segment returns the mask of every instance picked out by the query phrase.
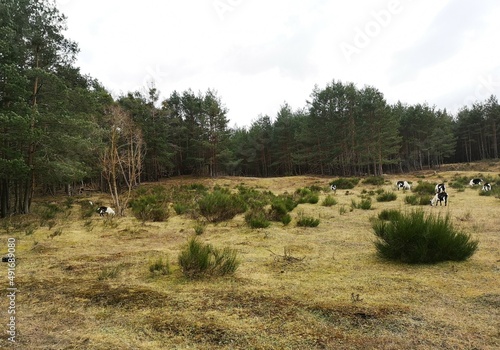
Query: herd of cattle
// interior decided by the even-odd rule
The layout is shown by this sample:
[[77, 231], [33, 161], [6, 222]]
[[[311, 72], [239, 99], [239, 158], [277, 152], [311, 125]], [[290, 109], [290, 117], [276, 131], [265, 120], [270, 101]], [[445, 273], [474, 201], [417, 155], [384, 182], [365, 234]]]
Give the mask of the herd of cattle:
[[[430, 201], [430, 206], [435, 206], [439, 202], [440, 206], [444, 201], [446, 207], [448, 200], [448, 195], [446, 191], [445, 183], [440, 183], [435, 186], [435, 195]], [[398, 190], [400, 189], [407, 190], [411, 190], [411, 185], [406, 181], [397, 181], [396, 185]], [[475, 178], [470, 180], [469, 184], [471, 187], [483, 184], [483, 180], [479, 178]], [[492, 187], [490, 183], [485, 183], [482, 188], [483, 191], [491, 191]]]
[[[445, 183], [440, 183], [435, 186], [435, 190], [436, 194], [430, 201], [431, 206], [436, 206], [438, 201], [441, 206], [444, 201], [446, 207], [448, 200], [448, 195], [446, 191]], [[116, 215], [113, 209], [109, 207], [102, 206], [97, 209], [97, 211], [100, 216], [109, 215]], [[410, 190], [412, 186], [407, 181], [401, 180], [396, 183], [397, 189]], [[475, 186], [483, 184], [483, 180], [479, 178], [470, 179], [469, 186]], [[492, 187], [490, 183], [485, 183], [482, 188], [483, 191], [491, 191]], [[331, 190], [335, 192], [337, 188], [335, 184], [331, 184]], [[94, 203], [90, 202], [91, 206]]]

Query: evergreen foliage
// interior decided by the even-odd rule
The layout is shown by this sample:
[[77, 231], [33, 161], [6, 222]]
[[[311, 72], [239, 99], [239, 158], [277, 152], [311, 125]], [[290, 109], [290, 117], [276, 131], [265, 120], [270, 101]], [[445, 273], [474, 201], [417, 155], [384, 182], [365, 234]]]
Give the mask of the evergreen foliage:
[[192, 279], [206, 277], [231, 275], [235, 273], [240, 263], [236, 250], [228, 248], [220, 249], [216, 248], [209, 244], [200, 243], [196, 238], [191, 238], [178, 256], [178, 261], [182, 271], [185, 276]]
[[[498, 159], [500, 108], [496, 96], [465, 106], [455, 115], [425, 104], [388, 104], [382, 92], [370, 85], [359, 89], [354, 83], [332, 80], [322, 87], [316, 86], [307, 105], [294, 111], [286, 101], [275, 116], [260, 115], [248, 127], [228, 129], [227, 107], [215, 90], [198, 91], [173, 91], [165, 100], [160, 100], [160, 92], [153, 84], [144, 91], [127, 91], [115, 101], [97, 79], [83, 74], [75, 64], [79, 45], [65, 36], [66, 22], [53, 1], [9, 0], [0, 4], [0, 217], [6, 217], [14, 213], [29, 213], [37, 185], [53, 192], [64, 189], [71, 195], [71, 187], [96, 183], [101, 191], [110, 191], [101, 181], [102, 177], [112, 176], [103, 162], [104, 155], [125, 161], [125, 150], [131, 142], [138, 147], [136, 156], [143, 161], [135, 166], [126, 161], [115, 165], [123, 174], [115, 178], [113, 191], [116, 206], [125, 188], [175, 175], [214, 176], [224, 175], [269, 177], [312, 174], [326, 176], [344, 176], [333, 182], [340, 189], [350, 190], [359, 184], [358, 174], [373, 174], [362, 183], [382, 186], [384, 171], [402, 172], [438, 167], [447, 162], [470, 162], [488, 159]], [[123, 139], [109, 117], [117, 110], [130, 117], [128, 141], [110, 149], [111, 136]], [[273, 195], [243, 188], [240, 193], [250, 207], [265, 206], [274, 201]], [[196, 208], [196, 203], [180, 200], [175, 203], [176, 212], [182, 213]], [[460, 191], [466, 189], [469, 180], [458, 176], [448, 185]], [[433, 184], [420, 183], [414, 190], [420, 195], [433, 195]], [[301, 195], [300, 203], [315, 203], [315, 195]], [[279, 221], [285, 214], [276, 206], [272, 211]], [[308, 188], [312, 193], [319, 192], [314, 188]]]
[[380, 202], [386, 202], [393, 201], [397, 199], [397, 197], [396, 193], [392, 192], [384, 192], [379, 194], [376, 198], [377, 201]]
[[372, 185], [379, 186], [383, 185], [385, 181], [383, 176], [371, 176], [366, 178], [361, 182], [364, 184], [368, 184]]
[[213, 193], [208, 193], [198, 200], [198, 204], [201, 215], [205, 217], [208, 222], [218, 222], [232, 219], [235, 215], [243, 213], [247, 210], [247, 205], [238, 195], [232, 194], [227, 189], [214, 189]]
[[250, 227], [253, 228], [265, 228], [270, 226], [270, 222], [267, 217], [266, 212], [261, 208], [253, 208], [253, 209], [246, 213], [245, 216], [245, 220]]
[[400, 215], [390, 214], [392, 221], [377, 221], [371, 225], [377, 238], [375, 245], [377, 252], [383, 258], [412, 264], [433, 263], [450, 260], [455, 261], [466, 260], [474, 254], [478, 245], [478, 241], [472, 239], [470, 235], [464, 233], [454, 228], [449, 215], [443, 218], [439, 216], [425, 215], [422, 210]]

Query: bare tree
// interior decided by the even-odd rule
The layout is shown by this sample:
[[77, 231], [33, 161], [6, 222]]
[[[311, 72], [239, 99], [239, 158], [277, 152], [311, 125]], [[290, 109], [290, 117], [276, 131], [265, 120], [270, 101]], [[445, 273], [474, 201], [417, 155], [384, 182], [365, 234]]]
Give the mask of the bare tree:
[[116, 105], [111, 107], [109, 115], [109, 123], [110, 127], [107, 145], [102, 152], [101, 159], [103, 177], [106, 179], [117, 213], [123, 215], [125, 209], [131, 197], [131, 193], [133, 188], [139, 185], [144, 153], [142, 132], [134, 122], [129, 114], [119, 106]]

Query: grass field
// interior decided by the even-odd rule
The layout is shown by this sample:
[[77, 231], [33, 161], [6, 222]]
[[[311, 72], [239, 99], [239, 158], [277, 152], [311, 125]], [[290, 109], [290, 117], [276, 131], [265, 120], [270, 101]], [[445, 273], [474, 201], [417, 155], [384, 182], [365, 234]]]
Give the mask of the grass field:
[[[377, 257], [371, 221], [384, 209], [413, 210], [403, 199], [410, 192], [396, 191], [395, 182], [403, 178], [416, 184], [418, 180], [432, 183], [451, 182], [458, 176], [499, 178], [499, 164], [482, 165], [476, 168], [455, 165], [436, 172], [430, 171], [401, 176], [386, 175], [382, 186], [359, 183], [352, 191], [338, 190], [335, 197], [337, 204], [328, 207], [320, 205], [323, 198], [331, 194], [328, 184], [335, 178], [318, 177], [256, 178], [172, 178], [161, 183], [166, 186], [198, 182], [210, 188], [216, 185], [232, 189], [241, 184], [279, 194], [312, 185], [323, 187], [318, 204], [301, 204], [291, 212], [292, 222], [286, 226], [275, 222], [266, 229], [250, 229], [241, 214], [229, 221], [206, 226], [198, 240], [220, 247], [228, 246], [237, 250], [241, 263], [234, 276], [196, 280], [186, 279], [178, 266], [177, 257], [189, 238], [194, 235], [197, 222], [187, 215], [177, 215], [172, 211], [167, 222], [140, 222], [131, 215], [107, 219], [95, 215], [81, 219], [81, 203], [90, 200], [111, 204], [107, 196], [75, 197], [73, 203], [63, 196], [41, 198], [34, 206], [34, 214], [13, 217], [0, 222], [0, 252], [7, 253], [7, 239], [15, 238], [17, 263], [15, 271], [16, 343], [8, 342], [9, 309], [7, 267], [3, 262], [0, 307], [1, 331], [0, 348], [39, 349], [383, 349], [500, 349], [500, 200], [494, 196], [479, 196], [479, 188], [449, 189], [449, 206], [418, 206], [427, 212], [451, 216], [454, 225], [480, 241], [478, 251], [466, 262], [445, 262], [433, 265], [409, 265], [385, 261]], [[379, 189], [397, 192], [396, 201], [377, 202], [373, 194], [371, 210], [353, 209], [351, 203]], [[170, 261], [171, 273], [152, 275], [149, 269], [152, 262], [160, 258]], [[296, 220], [300, 214], [320, 219], [318, 227], [296, 227]], [[48, 202], [62, 209], [53, 217], [44, 217], [42, 209]]]

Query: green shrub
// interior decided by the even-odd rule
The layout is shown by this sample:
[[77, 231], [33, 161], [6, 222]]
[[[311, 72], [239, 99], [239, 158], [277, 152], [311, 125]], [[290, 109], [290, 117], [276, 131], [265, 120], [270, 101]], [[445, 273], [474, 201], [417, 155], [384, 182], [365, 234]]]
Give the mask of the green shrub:
[[64, 206], [65, 204], [66, 209], [71, 209], [73, 207], [74, 201], [75, 201], [73, 197], [66, 197], [64, 201]]
[[461, 192], [465, 191], [465, 187], [466, 188], [464, 184], [457, 182], [450, 182], [448, 185], [449, 187], [454, 189], [458, 191], [456, 192]]
[[166, 275], [170, 274], [171, 271], [169, 259], [168, 258], [164, 261], [160, 256], [160, 258], [150, 263], [149, 270], [152, 276], [158, 275]]
[[435, 184], [431, 184], [433, 183], [419, 181], [418, 185], [414, 188], [413, 187], [413, 192], [415, 192], [421, 195], [434, 195], [435, 193]]
[[232, 194], [227, 190], [223, 189], [215, 189], [212, 193], [208, 193], [200, 199], [198, 203], [201, 215], [205, 217], [210, 222], [219, 222], [231, 219], [238, 214], [244, 213], [247, 209], [247, 207], [245, 203], [238, 195]]
[[418, 205], [419, 203], [419, 196], [415, 195], [407, 195], [405, 198], [405, 203], [411, 205]]
[[367, 178], [362, 181], [365, 184], [369, 184], [378, 186], [383, 185], [385, 180], [384, 179], [382, 176], [372, 176]]
[[87, 219], [91, 217], [96, 214], [96, 210], [97, 208], [90, 202], [86, 200], [84, 201], [80, 201], [80, 218], [83, 219]]
[[295, 193], [298, 197], [297, 202], [300, 203], [305, 203], [314, 204], [318, 203], [319, 199], [319, 193], [318, 191], [314, 191], [309, 188], [300, 188], [302, 189], [297, 189]]
[[411, 205], [428, 205], [430, 204], [430, 200], [435, 196], [433, 195], [424, 194], [422, 195], [410, 195], [405, 197], [405, 203]]
[[199, 222], [194, 226], [194, 230], [196, 235], [200, 235], [204, 233], [206, 225], [201, 222]]
[[391, 221], [399, 220], [400, 219], [402, 214], [401, 213], [399, 210], [393, 209], [384, 209], [379, 213], [378, 217], [380, 220]]
[[221, 276], [234, 274], [240, 263], [237, 257], [237, 253], [234, 249], [226, 248], [222, 250], [216, 248], [211, 245], [199, 242], [196, 238], [192, 238], [188, 242], [184, 249], [179, 253], [178, 261], [182, 271], [185, 276], [192, 279], [213, 276]]
[[336, 199], [332, 196], [331, 195], [327, 195], [323, 201], [321, 205], [329, 207], [337, 204], [338, 203]]
[[123, 266], [122, 265], [118, 265], [116, 266], [103, 268], [99, 273], [97, 278], [101, 281], [104, 280], [117, 278], [123, 268]]
[[471, 178], [464, 176], [460, 176], [456, 175], [451, 179], [454, 181], [450, 182], [449, 186], [453, 188], [456, 188], [468, 186], [470, 179]]
[[283, 194], [274, 198], [271, 203], [271, 209], [269, 213], [269, 217], [271, 220], [282, 221], [283, 216], [284, 216], [295, 208], [298, 204], [293, 197], [287, 194]]
[[351, 189], [353, 188], [359, 183], [360, 179], [358, 178], [340, 178], [336, 180], [331, 182], [330, 181], [330, 185], [335, 184], [337, 187], [337, 189]]
[[173, 206], [173, 208], [177, 215], [181, 215], [186, 213], [188, 209], [189, 209], [187, 205], [183, 203], [174, 203]]
[[260, 208], [254, 208], [245, 215], [245, 220], [250, 227], [253, 228], [266, 228], [270, 226], [270, 222], [267, 218], [266, 214], [264, 210]]
[[351, 208], [356, 209], [368, 210], [371, 209], [371, 205], [372, 203], [370, 198], [366, 199], [362, 199], [358, 204], [354, 199], [351, 201]]
[[297, 226], [302, 227], [316, 227], [319, 225], [320, 221], [319, 219], [314, 219], [316, 218], [300, 215], [299, 219], [297, 221]]
[[57, 204], [53, 203], [44, 203], [40, 209], [39, 210], [39, 215], [43, 222], [44, 221], [50, 220], [55, 218], [57, 214], [63, 211]]
[[339, 215], [342, 215], [347, 213], [347, 209], [345, 205], [341, 205], [339, 208]]
[[287, 213], [288, 214], [286, 214], [282, 216], [280, 221], [286, 226], [287, 225], [292, 221], [291, 215]]
[[386, 202], [393, 201], [397, 199], [397, 197], [396, 193], [392, 192], [382, 192], [384, 193], [380, 193], [376, 198], [377, 201], [380, 202]]
[[375, 245], [378, 254], [385, 259], [399, 261], [412, 264], [425, 263], [434, 263], [442, 261], [459, 261], [466, 260], [474, 254], [478, 246], [478, 242], [471, 239], [470, 235], [464, 233], [456, 230], [452, 225], [449, 214], [444, 218], [431, 215], [425, 216], [423, 211], [421, 210], [402, 215], [398, 220], [388, 221], [377, 221], [371, 225], [377, 238]]
[[152, 193], [150, 194], [145, 194], [131, 200], [130, 204], [133, 213], [136, 218], [143, 221], [152, 221], [159, 222], [164, 221], [168, 219], [168, 213], [167, 204], [165, 196], [159, 193]]
[[239, 193], [240, 198], [246, 203], [247, 203], [250, 208], [261, 208], [269, 204], [275, 196], [272, 192], [268, 191], [260, 191], [254, 188], [250, 188], [241, 184], [237, 186]]

